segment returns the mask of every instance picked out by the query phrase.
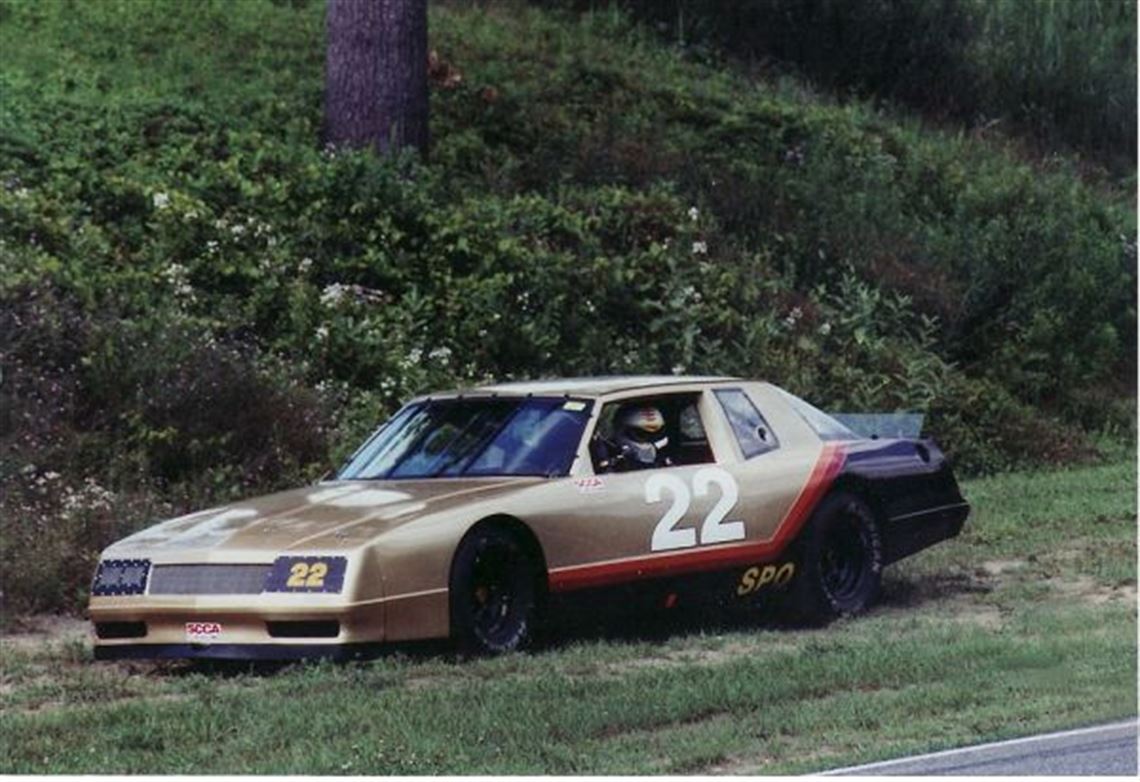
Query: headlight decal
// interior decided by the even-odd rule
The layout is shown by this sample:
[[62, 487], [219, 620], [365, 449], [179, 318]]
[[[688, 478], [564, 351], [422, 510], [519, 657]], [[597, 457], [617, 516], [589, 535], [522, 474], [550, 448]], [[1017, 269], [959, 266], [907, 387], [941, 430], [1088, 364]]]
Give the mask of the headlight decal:
[[106, 596], [139, 595], [145, 593], [151, 564], [147, 559], [116, 560], [112, 559], [100, 562], [92, 583], [91, 591], [93, 595]]
[[266, 579], [264, 592], [338, 593], [342, 591], [347, 564], [347, 558], [338, 556], [281, 556], [276, 559], [272, 569]]

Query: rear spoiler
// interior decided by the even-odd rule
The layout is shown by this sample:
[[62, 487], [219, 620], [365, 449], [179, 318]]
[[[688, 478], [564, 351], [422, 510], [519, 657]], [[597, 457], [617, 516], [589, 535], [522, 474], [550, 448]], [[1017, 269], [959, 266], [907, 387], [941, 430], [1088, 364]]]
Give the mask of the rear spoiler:
[[920, 439], [925, 415], [921, 413], [828, 413], [835, 419], [861, 437], [900, 438]]

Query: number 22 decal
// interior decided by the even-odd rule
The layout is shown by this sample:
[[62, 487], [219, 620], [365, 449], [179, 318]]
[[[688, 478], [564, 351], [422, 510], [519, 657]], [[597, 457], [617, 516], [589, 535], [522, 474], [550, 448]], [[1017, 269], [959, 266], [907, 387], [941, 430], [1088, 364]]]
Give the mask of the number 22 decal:
[[676, 524], [682, 520], [688, 511], [693, 496], [702, 497], [707, 495], [712, 484], [719, 486], [721, 495], [700, 526], [699, 545], [706, 545], [745, 539], [744, 521], [724, 521], [737, 502], [739, 493], [735, 479], [725, 470], [715, 467], [699, 469], [692, 477], [692, 492], [679, 476], [667, 473], [653, 473], [645, 483], [645, 500], [651, 504], [661, 502], [663, 491], [672, 495], [672, 503], [655, 527], [651, 540], [651, 550], [656, 551], [698, 546], [698, 537], [696, 528], [677, 528]]
[[290, 588], [301, 588], [305, 587], [316, 588], [324, 586], [324, 579], [328, 572], [328, 564], [322, 561], [310, 563], [301, 561], [294, 564], [290, 567], [290, 575], [286, 582], [286, 586]]

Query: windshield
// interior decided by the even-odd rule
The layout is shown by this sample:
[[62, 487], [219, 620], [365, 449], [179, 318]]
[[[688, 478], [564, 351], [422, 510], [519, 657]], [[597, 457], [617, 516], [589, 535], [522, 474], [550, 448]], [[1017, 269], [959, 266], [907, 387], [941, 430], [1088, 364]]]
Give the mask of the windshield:
[[423, 401], [406, 406], [393, 417], [359, 450], [337, 476], [340, 480], [420, 478], [497, 475], [560, 476], [568, 474], [591, 410], [592, 402], [562, 398], [466, 398]]

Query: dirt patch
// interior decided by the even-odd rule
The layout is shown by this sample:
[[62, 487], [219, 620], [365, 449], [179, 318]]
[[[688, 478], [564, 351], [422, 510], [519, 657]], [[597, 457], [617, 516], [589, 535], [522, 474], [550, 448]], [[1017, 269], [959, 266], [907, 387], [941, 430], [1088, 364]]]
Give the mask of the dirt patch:
[[1135, 583], [1108, 586], [1100, 584], [1090, 577], [1085, 575], [1079, 575], [1073, 578], [1064, 579], [1060, 578], [1051, 578], [1046, 580], [1047, 584], [1067, 598], [1097, 605], [1117, 601], [1125, 601], [1136, 605], [1137, 598], [1137, 587]]
[[1027, 561], [1018, 559], [1010, 560], [991, 560], [981, 563], [978, 569], [980, 573], [990, 577], [998, 577], [1008, 573], [1015, 572], [1023, 569], [1028, 565]]

